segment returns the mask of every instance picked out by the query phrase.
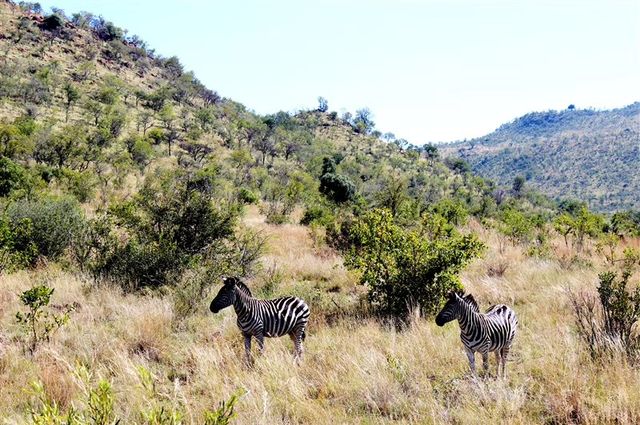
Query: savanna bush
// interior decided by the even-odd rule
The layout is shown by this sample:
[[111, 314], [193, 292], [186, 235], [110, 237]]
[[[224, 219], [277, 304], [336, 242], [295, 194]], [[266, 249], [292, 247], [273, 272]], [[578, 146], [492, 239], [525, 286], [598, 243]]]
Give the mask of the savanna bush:
[[21, 189], [25, 189], [29, 187], [31, 183], [30, 173], [22, 166], [5, 157], [0, 157], [0, 197], [4, 197], [9, 195], [13, 192]]
[[37, 248], [38, 255], [45, 257], [50, 260], [57, 260], [62, 256], [85, 224], [85, 218], [76, 201], [68, 198], [41, 198], [32, 200], [24, 199], [13, 202], [6, 208], [6, 216], [13, 227], [29, 222], [31, 227], [28, 233], [28, 240]]
[[632, 284], [631, 280], [637, 259], [630, 251], [624, 260], [624, 264], [621, 271], [609, 271], [599, 274], [599, 283], [597, 289], [597, 297], [587, 293], [569, 293], [575, 317], [578, 333], [585, 343], [592, 358], [601, 360], [609, 358], [613, 355], [623, 355], [633, 362], [640, 360], [640, 339], [635, 331], [635, 323], [640, 319], [640, 286]]
[[94, 221], [84, 236], [84, 241], [79, 244], [76, 255], [82, 267], [92, 272], [95, 277], [101, 277], [118, 282], [126, 289], [136, 290], [145, 287], [156, 288], [171, 282], [179, 281], [183, 272], [191, 267], [212, 262], [217, 264], [227, 251], [223, 247], [234, 235], [234, 230], [240, 210], [237, 204], [222, 201], [213, 197], [214, 182], [208, 181], [214, 178], [211, 174], [202, 176], [161, 171], [148, 176], [141, 190], [132, 200], [112, 206], [106, 214]]
[[448, 291], [462, 289], [458, 274], [465, 265], [484, 250], [484, 245], [472, 234], [462, 235], [441, 216], [433, 214], [424, 215], [421, 222], [415, 228], [407, 229], [396, 224], [390, 211], [382, 209], [376, 209], [365, 213], [350, 223], [344, 225], [343, 233], [346, 239], [346, 252], [345, 263], [348, 268], [356, 270], [360, 273], [360, 282], [369, 288], [368, 298], [373, 307], [382, 314], [404, 319], [412, 309], [417, 308], [424, 314], [433, 314], [440, 305], [443, 298]]

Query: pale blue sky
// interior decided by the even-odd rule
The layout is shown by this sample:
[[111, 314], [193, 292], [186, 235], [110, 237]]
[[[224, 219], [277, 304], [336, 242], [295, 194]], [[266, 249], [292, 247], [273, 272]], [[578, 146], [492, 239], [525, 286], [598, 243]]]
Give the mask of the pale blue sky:
[[370, 107], [379, 131], [391, 131], [417, 145], [431, 141], [448, 141], [484, 135], [506, 121], [533, 110], [562, 109], [571, 104], [599, 109], [618, 107], [640, 100], [640, 1], [636, 0], [367, 0], [239, 0], [217, 1], [195, 0], [171, 1], [130, 0], [49, 0], [40, 2], [44, 7], [57, 6], [70, 13], [83, 9], [101, 15], [142, 38], [164, 56], [177, 55], [188, 70], [193, 70], [201, 81], [224, 96], [237, 100], [259, 113], [314, 108], [319, 95], [328, 99], [330, 109], [340, 112]]

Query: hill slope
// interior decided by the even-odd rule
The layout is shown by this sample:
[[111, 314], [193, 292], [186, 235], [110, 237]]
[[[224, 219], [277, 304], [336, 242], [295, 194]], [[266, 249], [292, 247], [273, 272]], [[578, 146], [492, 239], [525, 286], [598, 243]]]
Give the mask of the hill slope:
[[587, 201], [591, 208], [609, 212], [619, 210], [640, 208], [640, 174], [637, 170], [640, 165], [640, 102], [622, 108], [605, 111], [583, 110], [548, 111], [528, 114], [500, 127], [489, 135], [467, 141], [454, 143], [440, 149], [447, 155], [456, 155], [469, 162], [474, 171], [503, 185], [510, 185], [516, 176], [521, 175], [528, 180], [527, 184], [552, 197], [572, 198]]

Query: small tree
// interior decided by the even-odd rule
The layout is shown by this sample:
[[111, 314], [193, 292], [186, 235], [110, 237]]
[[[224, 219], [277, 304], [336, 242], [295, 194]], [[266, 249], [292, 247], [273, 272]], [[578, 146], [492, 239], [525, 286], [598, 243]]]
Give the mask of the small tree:
[[512, 191], [515, 197], [519, 197], [522, 196], [522, 192], [525, 184], [525, 178], [522, 176], [516, 176], [514, 179], [512, 187]]
[[73, 103], [80, 99], [80, 94], [77, 88], [72, 84], [72, 83], [68, 82], [64, 84], [63, 90], [65, 97], [65, 122], [68, 122], [69, 113]]
[[318, 106], [317, 110], [322, 113], [326, 113], [328, 110], [328, 100], [321, 96], [319, 97], [318, 98]]
[[28, 312], [17, 312], [16, 315], [17, 322], [22, 325], [29, 336], [29, 349], [32, 354], [34, 352], [38, 344], [44, 341], [48, 342], [52, 334], [59, 328], [68, 322], [69, 318], [69, 313], [74, 309], [71, 307], [66, 307], [63, 313], [56, 315], [47, 310], [54, 289], [44, 285], [38, 285], [22, 293], [20, 298], [24, 306], [28, 308]]
[[336, 173], [336, 168], [335, 161], [331, 158], [325, 157], [323, 160], [322, 176], [320, 178], [320, 192], [336, 203], [343, 203], [354, 199], [356, 192], [355, 185], [345, 176], [340, 175]]
[[417, 308], [424, 314], [433, 314], [440, 305], [444, 297], [450, 290], [461, 289], [461, 283], [457, 275], [468, 262], [484, 250], [484, 246], [475, 235], [460, 235], [443, 217], [436, 215], [425, 215], [420, 226], [415, 229], [407, 230], [394, 223], [392, 215], [388, 210], [375, 209], [364, 214], [352, 223], [346, 225], [345, 233], [347, 240], [345, 263], [348, 268], [358, 270], [360, 274], [360, 282], [369, 288], [368, 298], [373, 307], [380, 313], [401, 319], [405, 319], [412, 309]]
[[363, 134], [368, 134], [374, 129], [375, 125], [373, 120], [371, 111], [367, 108], [364, 108], [357, 110], [355, 115], [354, 122], [357, 131]]

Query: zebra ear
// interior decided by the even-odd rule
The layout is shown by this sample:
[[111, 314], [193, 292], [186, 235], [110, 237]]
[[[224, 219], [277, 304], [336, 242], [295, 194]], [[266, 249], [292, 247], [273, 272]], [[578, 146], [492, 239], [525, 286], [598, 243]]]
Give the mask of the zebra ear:
[[234, 277], [224, 276], [223, 275], [222, 280], [224, 285], [227, 286], [234, 286], [236, 282]]

